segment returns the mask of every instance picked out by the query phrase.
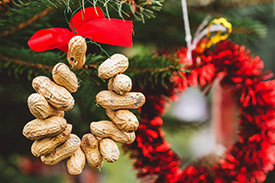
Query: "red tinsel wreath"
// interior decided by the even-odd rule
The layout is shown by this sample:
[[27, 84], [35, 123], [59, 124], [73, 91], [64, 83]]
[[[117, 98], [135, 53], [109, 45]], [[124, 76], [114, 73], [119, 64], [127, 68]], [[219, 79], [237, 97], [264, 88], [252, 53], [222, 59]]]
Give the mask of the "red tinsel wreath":
[[[163, 114], [167, 96], [155, 95], [150, 95], [150, 91], [145, 91], [147, 100], [146, 104], [142, 109], [142, 115], [143, 119], [136, 134], [136, 141], [132, 144], [124, 147], [135, 161], [134, 168], [138, 170], [138, 177], [143, 178], [152, 177], [156, 183], [172, 183], [176, 182], [193, 183], [203, 182], [212, 183], [250, 183], [263, 182], [268, 171], [272, 170], [275, 162], [275, 80], [266, 81], [270, 76], [270, 74], [265, 74], [263, 61], [258, 57], [252, 58], [248, 50], [241, 46], [237, 45], [230, 41], [226, 40], [217, 44], [214, 51], [206, 50], [201, 54], [193, 50], [193, 65], [188, 67], [191, 71], [190, 73], [182, 73], [182, 77], [176, 76], [173, 78], [174, 82], [174, 88], [170, 88], [168, 97], [173, 98], [179, 90], [182, 92], [190, 86], [198, 86], [201, 88], [209, 87], [220, 73], [225, 75], [221, 82], [222, 87], [233, 87], [240, 113], [238, 141], [229, 148], [221, 161], [210, 170], [205, 167], [188, 166], [184, 171], [180, 169], [181, 162], [177, 154], [171, 150], [170, 146], [164, 138], [164, 134], [161, 128], [163, 122], [160, 115]], [[186, 63], [186, 49], [183, 48], [176, 53], [182, 63]]]

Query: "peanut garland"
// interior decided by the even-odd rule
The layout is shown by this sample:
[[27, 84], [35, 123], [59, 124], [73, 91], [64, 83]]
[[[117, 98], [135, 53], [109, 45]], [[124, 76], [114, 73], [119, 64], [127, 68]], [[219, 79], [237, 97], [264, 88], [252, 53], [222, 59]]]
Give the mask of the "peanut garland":
[[[76, 75], [71, 71], [67, 65], [63, 63], [59, 63], [55, 65], [52, 71], [52, 76], [54, 81], [44, 76], [39, 76], [33, 79], [32, 85], [37, 93], [31, 94], [28, 98], [28, 106], [30, 111], [36, 119], [31, 121], [26, 124], [22, 132], [25, 137], [31, 140], [35, 140], [31, 147], [31, 151], [33, 155], [40, 158], [42, 162], [48, 165], [54, 165], [67, 158], [67, 168], [69, 173], [73, 175], [77, 175], [81, 173], [87, 160], [88, 167], [97, 168], [101, 168], [104, 163], [104, 159], [108, 162], [114, 162], [118, 160], [120, 153], [116, 142], [129, 144], [135, 140], [135, 132], [139, 125], [137, 117], [127, 109], [139, 109], [145, 102], [145, 98], [143, 94], [139, 92], [129, 92], [132, 88], [132, 82], [130, 78], [122, 73], [129, 67], [128, 58], [120, 54], [115, 54], [101, 64], [98, 69], [98, 77], [105, 79], [109, 79], [108, 86], [108, 90], [99, 92], [96, 97], [97, 103], [106, 109], [106, 112], [111, 121], [105, 120], [90, 123], [90, 129], [91, 133], [85, 134], [81, 139], [76, 135], [72, 133], [72, 125], [68, 124], [64, 116], [64, 112], [72, 109], [74, 105], [74, 99], [71, 93], [77, 92], [79, 85]], [[80, 68], [85, 64], [86, 44], [85, 39], [80, 36], [75, 36], [69, 41], [67, 59], [73, 68]]]

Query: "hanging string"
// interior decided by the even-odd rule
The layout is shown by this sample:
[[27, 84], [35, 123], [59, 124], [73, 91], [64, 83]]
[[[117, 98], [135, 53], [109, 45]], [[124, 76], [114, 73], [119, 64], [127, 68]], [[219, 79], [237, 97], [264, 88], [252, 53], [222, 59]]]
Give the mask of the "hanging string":
[[[202, 38], [207, 37], [210, 39], [205, 47], [209, 48], [212, 45], [222, 40], [224, 40], [229, 36], [232, 31], [232, 27], [230, 23], [224, 18], [214, 19], [208, 26], [209, 19], [211, 19], [207, 16], [198, 28], [193, 39], [192, 41], [192, 39], [189, 22], [188, 15], [186, 0], [182, 0], [182, 6], [183, 16], [185, 31], [185, 38], [187, 45], [187, 56], [188, 64], [192, 64], [193, 63], [192, 58], [192, 52], [197, 46], [197, 45]], [[212, 36], [211, 35], [212, 32], [216, 32], [216, 34]], [[224, 33], [226, 34], [221, 34]]]
[[[191, 50], [192, 43], [190, 42], [192, 42], [192, 38], [190, 28], [188, 16], [188, 14], [186, 0], [182, 0], [182, 5], [183, 17], [184, 21], [185, 33], [185, 38], [187, 45], [187, 49], [190, 50]], [[187, 58], [190, 64], [192, 64], [192, 57], [191, 52], [187, 52]]]

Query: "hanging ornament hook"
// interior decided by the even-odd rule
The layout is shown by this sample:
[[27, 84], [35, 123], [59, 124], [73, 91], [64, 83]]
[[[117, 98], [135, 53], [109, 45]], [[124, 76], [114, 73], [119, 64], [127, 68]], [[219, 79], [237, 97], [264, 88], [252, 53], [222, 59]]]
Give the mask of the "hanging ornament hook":
[[[206, 17], [199, 27], [198, 28], [192, 41], [192, 38], [188, 16], [188, 13], [186, 0], [182, 0], [182, 6], [183, 16], [185, 31], [185, 38], [187, 45], [187, 56], [188, 64], [192, 65], [193, 62], [192, 57], [192, 52], [197, 46], [199, 42], [203, 37], [207, 37], [208, 39], [206, 43], [202, 44], [201, 45], [202, 49], [208, 48], [222, 40], [224, 40], [228, 38], [232, 31], [232, 25], [224, 18], [215, 19], [209, 23], [208, 27], [207, 25], [209, 21], [209, 17]], [[212, 36], [210, 34], [214, 32], [218, 32]]]
[[[187, 43], [187, 49], [190, 50], [191, 50], [192, 42], [192, 38], [190, 28], [188, 16], [188, 12], [187, 7], [186, 0], [182, 0], [182, 5], [183, 17], [184, 21], [185, 33], [185, 39]], [[192, 64], [192, 57], [191, 52], [187, 52], [187, 57], [189, 64]]]

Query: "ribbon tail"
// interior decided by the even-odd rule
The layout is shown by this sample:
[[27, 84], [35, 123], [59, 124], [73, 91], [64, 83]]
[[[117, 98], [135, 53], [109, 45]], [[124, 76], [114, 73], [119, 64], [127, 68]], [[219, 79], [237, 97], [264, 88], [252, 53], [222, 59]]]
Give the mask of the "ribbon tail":
[[74, 33], [70, 32], [68, 29], [60, 28], [52, 28], [50, 29], [43, 29], [38, 31], [29, 39], [28, 44], [29, 46], [33, 51], [40, 52], [47, 50], [54, 49], [56, 48], [61, 50], [65, 52], [67, 52], [67, 45], [72, 37], [74, 36]]
[[95, 19], [95, 20], [87, 22], [88, 23], [84, 24], [78, 32], [78, 34], [82, 34], [80, 35], [87, 37], [92, 40], [99, 43], [107, 44], [126, 47], [131, 47], [132, 45], [132, 38], [133, 28], [132, 21], [127, 21], [116, 19]]

